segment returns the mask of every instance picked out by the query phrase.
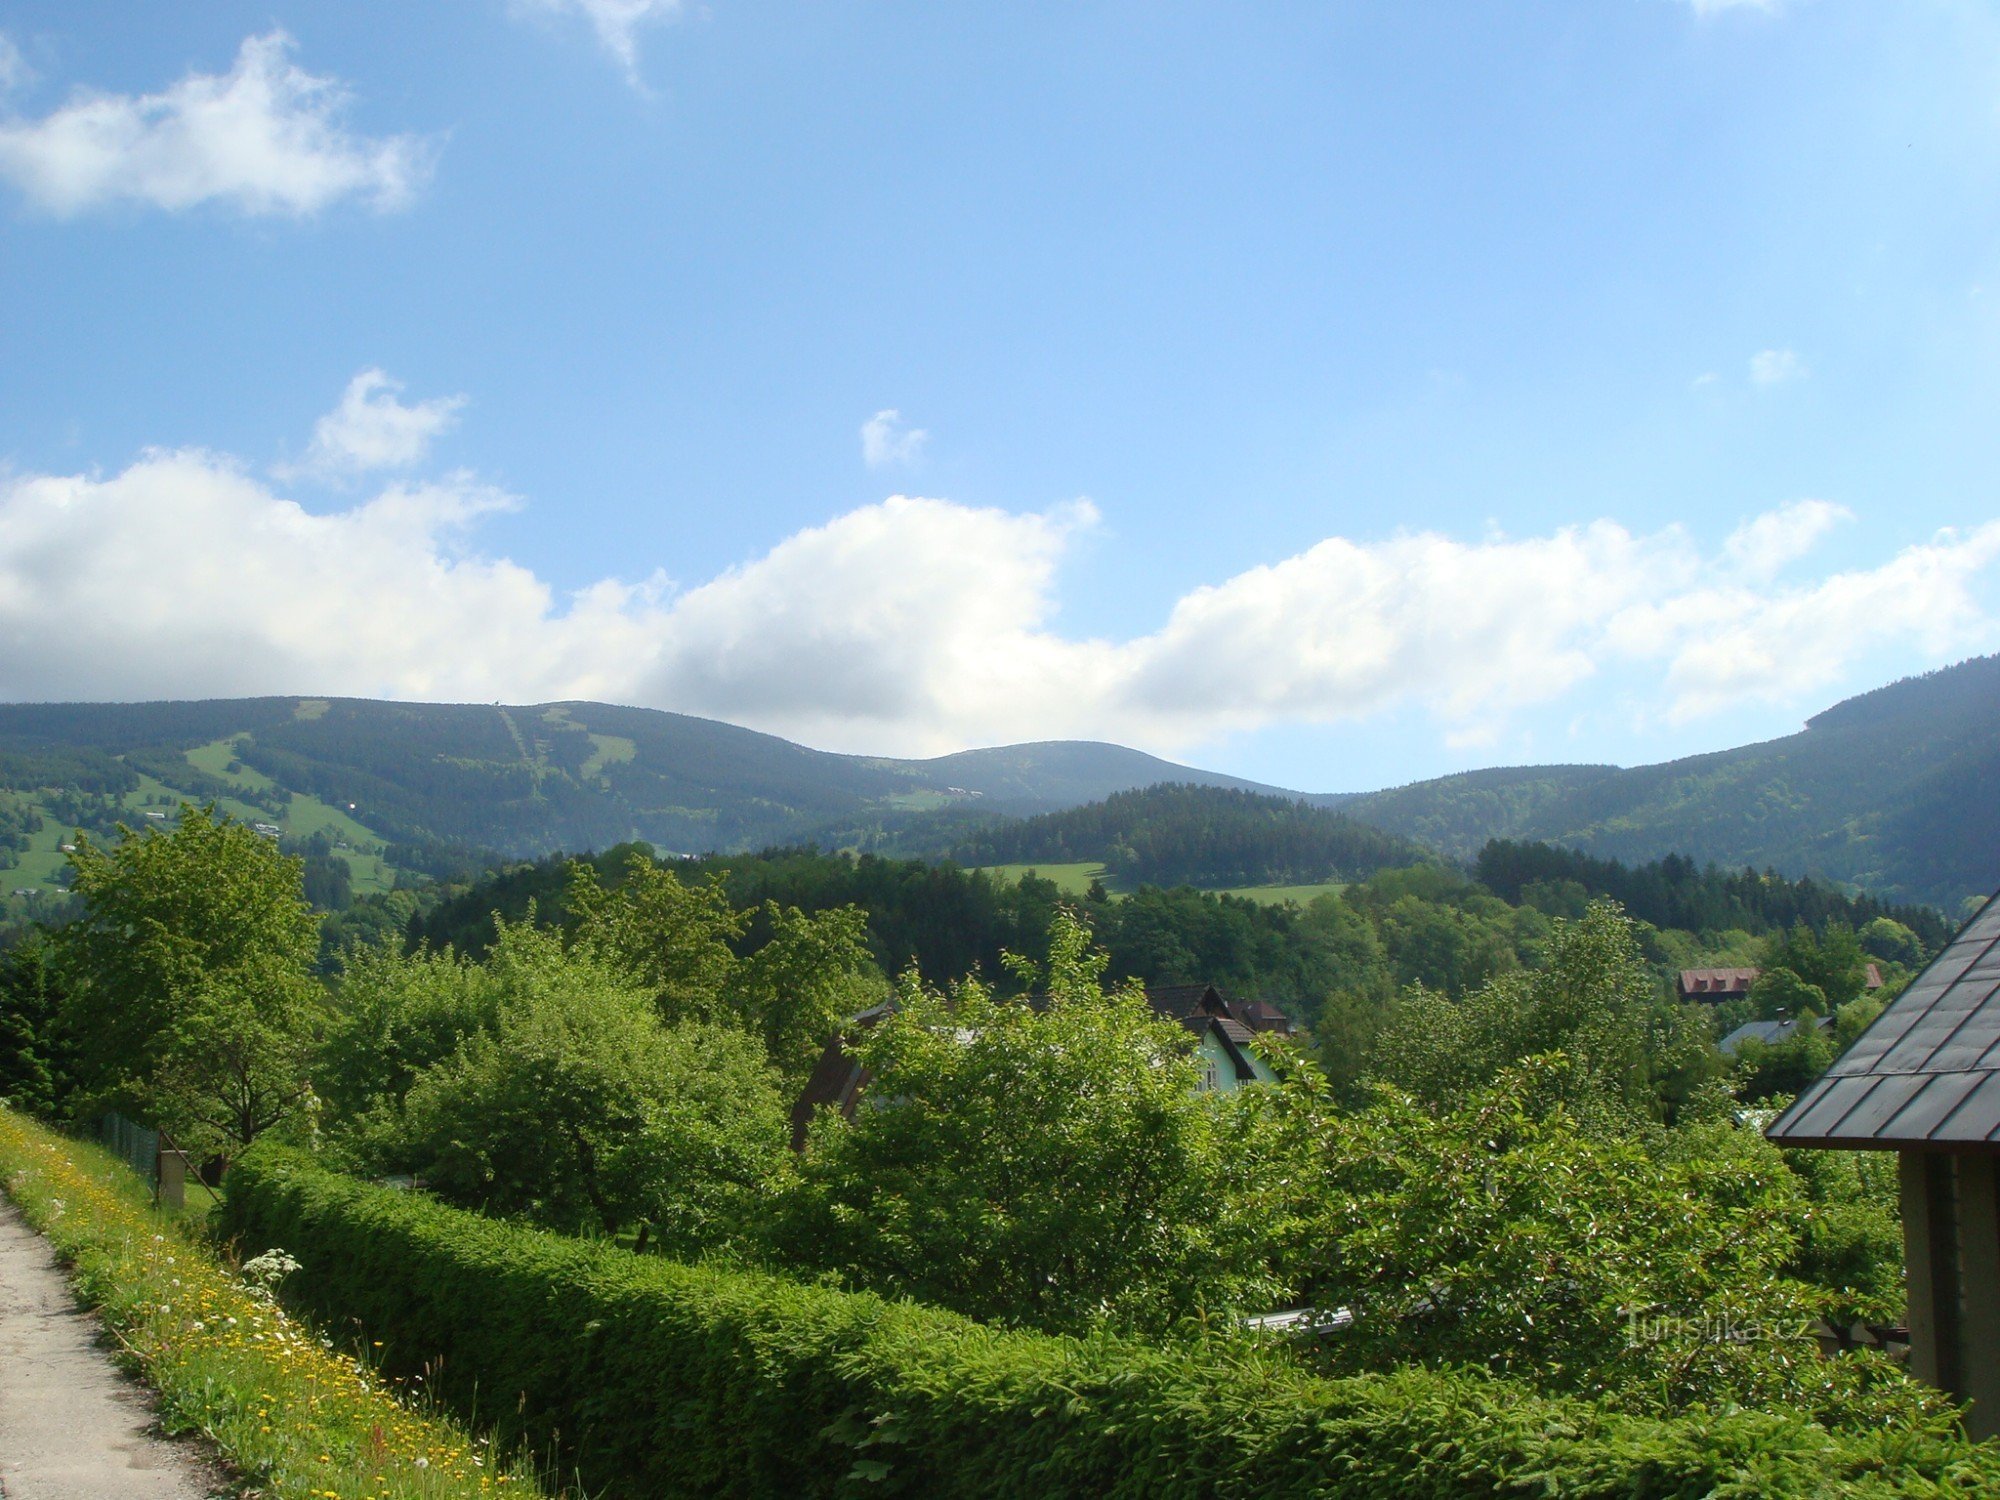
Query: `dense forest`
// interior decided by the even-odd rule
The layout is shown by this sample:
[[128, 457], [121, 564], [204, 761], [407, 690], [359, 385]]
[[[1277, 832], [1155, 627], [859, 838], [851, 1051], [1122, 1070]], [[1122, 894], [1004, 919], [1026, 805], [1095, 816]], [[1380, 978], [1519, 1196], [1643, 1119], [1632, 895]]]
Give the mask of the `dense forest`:
[[[1800, 925], [1811, 934], [1883, 924], [1870, 956], [1907, 965], [1919, 962], [1949, 935], [1937, 913], [1854, 898], [1817, 883], [1695, 869], [1690, 861], [1672, 858], [1633, 870], [1543, 846], [1505, 846], [1491, 861], [1497, 887], [1465, 871], [1431, 861], [1387, 869], [1306, 903], [1266, 903], [1186, 886], [1142, 885], [1117, 897], [1100, 890], [1080, 903], [1035, 874], [1011, 880], [955, 864], [795, 849], [671, 862], [685, 881], [716, 881], [732, 906], [752, 911], [770, 903], [814, 913], [852, 906], [865, 914], [869, 954], [885, 976], [913, 970], [933, 984], [974, 973], [1007, 992], [1014, 985], [1002, 955], [1042, 951], [1059, 908], [1072, 907], [1108, 958], [1110, 975], [1151, 984], [1208, 983], [1268, 1000], [1304, 1023], [1331, 1030], [1367, 1026], [1409, 985], [1454, 993], [1541, 964], [1555, 920], [1579, 918], [1592, 899], [1634, 897], [1650, 906], [1633, 912], [1635, 940], [1662, 993], [1675, 969], [1709, 963], [1757, 963], [1769, 941]], [[482, 955], [496, 938], [496, 919], [566, 926], [570, 860], [554, 855], [452, 890], [408, 918], [406, 944]], [[349, 933], [386, 927], [381, 905], [369, 900], [328, 928], [328, 965]], [[586, 861], [615, 887], [633, 850], [622, 846]], [[753, 920], [738, 945], [757, 942], [761, 930]]]
[[1868, 894], [1851, 895], [1827, 883], [1808, 878], [1788, 879], [1774, 871], [1725, 871], [1712, 864], [1702, 867], [1686, 855], [1672, 855], [1633, 867], [1545, 843], [1493, 840], [1481, 850], [1473, 866], [1476, 879], [1508, 902], [1546, 905], [1561, 900], [1562, 891], [1617, 900], [1629, 914], [1656, 927], [1706, 934], [1736, 929], [1756, 935], [1804, 924], [1818, 932], [1837, 921], [1858, 929], [1884, 917], [1911, 930], [1928, 952], [1942, 947], [1956, 926], [1933, 908], [1917, 904], [1883, 902]]
[[1305, 801], [1233, 789], [1170, 783], [1115, 794], [1097, 803], [995, 826], [967, 837], [953, 853], [965, 864], [1102, 862], [1115, 881], [1128, 887], [1143, 883], [1221, 888], [1262, 884], [1303, 884], [1358, 879], [1382, 869], [1419, 862], [1428, 853], [1418, 845]]

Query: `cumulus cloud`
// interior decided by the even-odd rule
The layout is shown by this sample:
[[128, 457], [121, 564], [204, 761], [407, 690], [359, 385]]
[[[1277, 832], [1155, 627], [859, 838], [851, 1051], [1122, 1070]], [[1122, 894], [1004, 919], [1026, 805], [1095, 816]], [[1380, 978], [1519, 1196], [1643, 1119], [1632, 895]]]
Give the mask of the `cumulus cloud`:
[[228, 74], [192, 73], [158, 93], [134, 96], [84, 91], [41, 119], [0, 119], [0, 172], [42, 210], [64, 217], [126, 201], [174, 211], [216, 202], [247, 214], [307, 216], [348, 199], [385, 211], [407, 205], [428, 177], [432, 152], [413, 135], [373, 138], [353, 134], [342, 123], [350, 96], [337, 80], [308, 73], [290, 61], [291, 38], [277, 31], [245, 40]]
[[721, 717], [844, 751], [911, 754], [1038, 738], [1100, 736], [1169, 752], [1270, 724], [1332, 722], [1415, 706], [1456, 745], [1489, 743], [1521, 714], [1610, 675], [1648, 714], [1686, 720], [1752, 702], [1799, 702], [1887, 645], [1938, 661], [2000, 643], [1991, 599], [2000, 523], [1938, 535], [1865, 568], [1778, 580], [1841, 513], [1809, 501], [1752, 520], [1715, 549], [1675, 527], [1640, 533], [1606, 520], [1534, 536], [1329, 538], [1300, 553], [1193, 590], [1125, 639], [1092, 639], [1060, 628], [1060, 574], [1064, 558], [1099, 519], [1086, 502], [1028, 515], [901, 495], [839, 515], [691, 588], [608, 579], [563, 597], [526, 567], [473, 549], [479, 519], [517, 502], [467, 476], [391, 486], [332, 514], [312, 514], [227, 457], [184, 450], [148, 453], [118, 474], [0, 476], [0, 699], [141, 698], [299, 692], [467, 701], [601, 698]]
[[467, 399], [461, 395], [404, 404], [397, 397], [403, 386], [376, 367], [357, 374], [349, 383], [337, 408], [318, 419], [303, 463], [276, 468], [279, 478], [310, 476], [337, 478], [379, 469], [407, 468], [421, 461], [435, 438], [453, 426]]
[[1728, 559], [1750, 580], [1770, 579], [1791, 562], [1807, 554], [1829, 530], [1854, 517], [1846, 508], [1821, 500], [1810, 499], [1793, 502], [1743, 523], [1725, 540], [1724, 551]]
[[928, 435], [924, 429], [909, 427], [897, 409], [884, 409], [876, 413], [861, 425], [860, 434], [864, 461], [871, 469], [911, 463], [920, 457]]
[[1791, 382], [1805, 377], [1810, 371], [1799, 353], [1788, 349], [1767, 349], [1754, 354], [1749, 363], [1750, 377], [1755, 386], [1766, 387]]
[[1980, 601], [1977, 585], [2000, 557], [2000, 521], [1965, 532], [1945, 531], [1927, 543], [1907, 548], [1876, 567], [1835, 573], [1819, 581], [1776, 591], [1739, 585], [1701, 586], [1629, 611], [1614, 622], [1607, 643], [1637, 659], [1666, 659], [1669, 717], [1681, 723], [1746, 702], [1788, 702], [1837, 682], [1854, 659], [1886, 642], [1911, 643], [1935, 661], [1994, 642], [1996, 620]]
[[681, 0], [517, 0], [522, 9], [557, 15], [574, 15], [582, 18], [592, 27], [601, 43], [620, 64], [629, 77], [636, 78], [638, 58], [638, 32], [643, 26], [674, 20], [683, 10]]
[[631, 591], [603, 591], [559, 609], [550, 589], [525, 568], [460, 552], [464, 530], [484, 514], [513, 507], [511, 497], [462, 478], [435, 485], [395, 486], [339, 514], [317, 516], [274, 494], [231, 460], [197, 450], [150, 453], [114, 477], [41, 476], [12, 479], [0, 494], [0, 698], [156, 698], [194, 692], [232, 694], [301, 690], [323, 681], [329, 690], [411, 698], [494, 698], [565, 680], [615, 693], [629, 684], [604, 672], [604, 662], [647, 647], [648, 616]]

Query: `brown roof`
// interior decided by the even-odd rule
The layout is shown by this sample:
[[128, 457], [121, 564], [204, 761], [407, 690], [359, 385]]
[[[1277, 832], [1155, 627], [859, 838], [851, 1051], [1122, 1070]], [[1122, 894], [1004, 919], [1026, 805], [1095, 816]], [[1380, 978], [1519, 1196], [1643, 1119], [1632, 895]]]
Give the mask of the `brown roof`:
[[1680, 971], [1679, 988], [1682, 995], [1709, 998], [1726, 996], [1735, 997], [1745, 994], [1760, 972], [1757, 967], [1692, 968]]
[[[1685, 969], [1679, 972], [1679, 991], [1686, 998], [1739, 998], [1745, 995], [1762, 971], [1755, 966]], [[1882, 987], [1884, 982], [1878, 963], [1870, 962], [1865, 967], [1865, 988], [1872, 991]]]
[[2000, 1150], [2000, 897], [1993, 899], [1827, 1071], [1768, 1128], [1767, 1137], [1782, 1145], [1888, 1149], [1918, 1147]]
[[1230, 1006], [1215, 985], [1202, 983], [1147, 986], [1145, 992], [1149, 1005], [1163, 1017], [1179, 1021], [1200, 1014], [1230, 1014]]
[[846, 1038], [857, 1031], [869, 1029], [894, 1007], [891, 1000], [853, 1017], [845, 1028], [830, 1037], [791, 1112], [791, 1144], [795, 1150], [803, 1147], [810, 1124], [820, 1107], [830, 1108], [851, 1116], [855, 1101], [871, 1076], [863, 1064], [846, 1047]]
[[1232, 1002], [1232, 1009], [1236, 1017], [1256, 1031], [1276, 1031], [1288, 1036], [1293, 1031], [1293, 1023], [1288, 1015], [1276, 1006], [1261, 1000]]

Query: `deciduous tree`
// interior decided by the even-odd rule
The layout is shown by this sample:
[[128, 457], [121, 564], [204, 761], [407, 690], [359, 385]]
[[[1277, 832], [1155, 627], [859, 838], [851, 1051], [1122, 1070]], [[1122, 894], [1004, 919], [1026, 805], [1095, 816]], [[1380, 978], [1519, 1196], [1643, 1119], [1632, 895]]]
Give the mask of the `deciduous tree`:
[[66, 1013], [86, 1083], [106, 1096], [123, 1095], [194, 1147], [230, 1152], [309, 1106], [313, 1097], [303, 1070], [309, 1044], [322, 1015], [312, 969], [317, 947], [316, 920], [302, 893], [300, 861], [280, 854], [267, 839], [211, 809], [183, 805], [174, 829], [129, 833], [107, 849], [84, 836], [70, 859], [83, 913], [53, 940], [68, 991]]

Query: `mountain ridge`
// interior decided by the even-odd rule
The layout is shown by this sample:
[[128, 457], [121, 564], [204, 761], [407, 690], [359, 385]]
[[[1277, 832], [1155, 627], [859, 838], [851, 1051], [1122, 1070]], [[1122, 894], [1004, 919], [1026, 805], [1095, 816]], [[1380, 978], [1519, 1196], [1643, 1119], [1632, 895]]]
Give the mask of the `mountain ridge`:
[[2000, 879], [2000, 656], [1985, 656], [1881, 686], [1823, 709], [1792, 736], [1633, 768], [1590, 764], [1490, 767], [1366, 793], [1305, 793], [1180, 764], [1105, 741], [1037, 741], [912, 760], [821, 751], [738, 725], [665, 711], [574, 701], [532, 705], [436, 704], [287, 696], [126, 704], [0, 704], [0, 894], [54, 879], [69, 828], [103, 831], [190, 798], [320, 843], [356, 864], [357, 888], [387, 887], [396, 870], [426, 870], [479, 850], [520, 858], [642, 839], [666, 851], [736, 850], [803, 840], [942, 852], [982, 823], [1080, 807], [1138, 787], [1180, 782], [1306, 801], [1463, 860], [1494, 838], [1540, 840], [1632, 862], [1678, 853], [1732, 867], [1768, 867], [1952, 909]]

